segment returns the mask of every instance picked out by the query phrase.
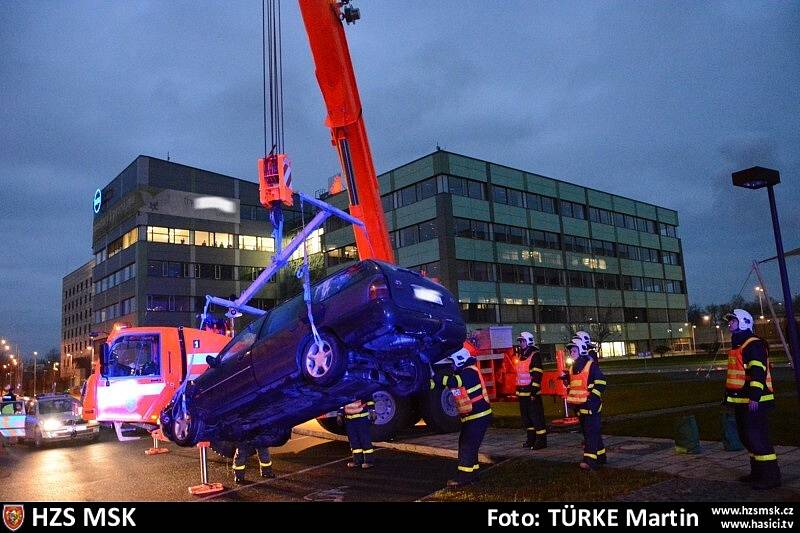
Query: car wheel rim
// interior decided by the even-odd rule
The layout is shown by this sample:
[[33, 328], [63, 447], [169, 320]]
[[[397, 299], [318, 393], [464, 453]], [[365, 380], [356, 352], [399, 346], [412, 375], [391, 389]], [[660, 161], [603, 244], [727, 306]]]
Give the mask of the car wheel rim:
[[320, 345], [315, 342], [310, 345], [306, 353], [305, 359], [306, 363], [306, 369], [309, 375], [316, 378], [322, 377], [327, 374], [331, 367], [333, 359], [333, 351], [330, 344], [323, 341]]
[[375, 410], [377, 417], [375, 424], [380, 425], [388, 423], [391, 419], [395, 417], [397, 410], [397, 405], [392, 395], [389, 394], [383, 391], [379, 391], [373, 395], [373, 399], [375, 402]]
[[184, 440], [188, 435], [190, 423], [190, 418], [188, 414], [182, 407], [182, 401], [176, 404], [176, 409], [173, 425], [173, 431], [177, 440]]

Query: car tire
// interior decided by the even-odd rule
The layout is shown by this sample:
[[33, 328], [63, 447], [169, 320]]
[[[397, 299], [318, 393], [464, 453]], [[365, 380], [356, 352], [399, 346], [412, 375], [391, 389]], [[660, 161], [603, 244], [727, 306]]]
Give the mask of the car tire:
[[371, 432], [372, 440], [375, 442], [392, 440], [397, 434], [411, 427], [414, 422], [414, 411], [411, 399], [407, 397], [403, 397], [393, 394], [387, 390], [382, 390], [374, 393], [373, 396], [377, 418], [371, 427]]
[[346, 435], [346, 430], [343, 424], [339, 424], [336, 417], [322, 417], [316, 419], [320, 426], [324, 429], [332, 433], [340, 435]]
[[319, 331], [322, 342], [322, 349], [316, 344], [313, 338], [309, 338], [304, 344], [300, 354], [300, 368], [305, 379], [315, 385], [324, 386], [331, 385], [341, 378], [346, 369], [347, 356], [340, 343], [334, 335], [328, 332]]
[[34, 436], [32, 442], [34, 446], [34, 447], [39, 448], [43, 447], [44, 443], [40, 427], [36, 427], [34, 431]]
[[220, 440], [216, 441], [210, 441], [210, 446], [211, 450], [221, 457], [227, 459], [232, 459], [236, 452], [237, 447], [235, 443], [231, 441]]
[[430, 371], [429, 366], [423, 363], [420, 357], [416, 354], [412, 354], [401, 358], [392, 364], [385, 367], [385, 372], [396, 382], [388, 387], [389, 391], [396, 396], [406, 397], [413, 395], [419, 391], [423, 390], [423, 386], [428, 382]]
[[449, 388], [444, 387], [441, 383], [437, 383], [434, 388], [424, 392], [419, 395], [420, 405], [422, 411], [422, 415], [427, 427], [432, 431], [436, 433], [448, 433], [455, 432], [460, 430], [461, 424], [456, 405], [455, 400]]
[[201, 425], [199, 420], [191, 415], [190, 409], [186, 405], [186, 412], [184, 412], [182, 397], [183, 394], [177, 397], [172, 409], [171, 426], [172, 439], [178, 446], [185, 447], [195, 446]]

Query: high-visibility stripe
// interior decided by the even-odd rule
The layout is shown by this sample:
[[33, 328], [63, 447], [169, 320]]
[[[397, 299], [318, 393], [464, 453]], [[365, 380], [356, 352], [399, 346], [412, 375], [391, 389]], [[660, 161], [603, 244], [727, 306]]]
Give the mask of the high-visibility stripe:
[[571, 380], [570, 382], [570, 386], [574, 386], [579, 385], [583, 382], [580, 380]]
[[754, 455], [755, 462], [756, 461], [762, 462], [769, 461], [773, 461], [777, 460], [777, 457], [775, 453], [771, 453], [773, 454], [759, 455]]
[[246, 465], [236, 466], [238, 465], [233, 465], [233, 470], [236, 471], [244, 470]]
[[536, 372], [542, 373], [544, 371], [541, 368], [535, 367], [531, 369], [533, 370], [531, 371]]
[[540, 384], [535, 382], [533, 382], [532, 381], [531, 386], [536, 387], [540, 387]]
[[466, 472], [470, 473], [476, 470], [477, 468], [473, 466], [463, 466], [459, 465], [458, 468], [459, 471]]
[[602, 455], [606, 453], [606, 449], [604, 448], [602, 449], [597, 451], [597, 456]]
[[363, 449], [351, 449], [351, 452], [354, 454], [359, 453], [363, 453]]
[[534, 427], [527, 427], [526, 429], [527, 431], [531, 431], [537, 429]]
[[375, 402], [371, 400], [366, 403], [367, 406], [374, 406], [375, 404]]
[[600, 384], [605, 385], [608, 383], [605, 380], [597, 379], [593, 382], [596, 384]]
[[272, 465], [272, 461], [265, 463], [259, 461], [259, 466], [263, 468], [267, 467], [271, 467]]
[[579, 409], [579, 413], [582, 414], [591, 414], [591, 410], [585, 409]]
[[774, 394], [765, 394], [767, 395], [762, 395], [759, 401], [761, 402], [765, 401], [774, 400]]
[[487, 410], [476, 414], [470, 415], [466, 417], [461, 418], [461, 421], [464, 422], [475, 419], [483, 417], [491, 414], [493, 410], [489, 409]]
[[468, 393], [472, 393], [478, 390], [480, 390], [482, 385], [480, 383], [468, 389], [467, 390]]
[[456, 387], [461, 387], [463, 384], [461, 377], [458, 375], [455, 376], [457, 384]]
[[369, 413], [367, 412], [358, 414], [350, 415], [345, 415], [345, 418], [348, 419], [354, 419], [369, 416]]
[[429, 382], [429, 386], [430, 390], [433, 390], [435, 387], [435, 381], [432, 379], [430, 379]]
[[480, 467], [480, 465], [479, 464], [475, 464], [473, 468], [474, 470], [478, 470]]
[[598, 397], [602, 397], [602, 393], [597, 389], [593, 389], [592, 392], [594, 394], [598, 396]]
[[726, 401], [729, 403], [739, 403], [744, 404], [749, 402], [748, 398], [727, 397]]
[[764, 385], [761, 383], [757, 381], [750, 381], [749, 385], [752, 387], [754, 387], [762, 390], [764, 389]]
[[747, 367], [748, 369], [754, 366], [756, 366], [766, 370], [766, 369], [765, 365], [761, 362], [757, 360], [750, 360], [752, 361], [748, 362]]
[[518, 392], [515, 394], [519, 397], [527, 397], [531, 396], [531, 393], [529, 392]]
[[583, 453], [584, 458], [585, 457], [588, 457], [593, 459], [597, 459], [597, 455], [596, 454], [586, 453], [587, 452]]
[[368, 449], [364, 449], [363, 452], [365, 454], [373, 453], [374, 451], [374, 449], [372, 448]]
[[545, 429], [541, 430], [537, 430], [536, 433], [538, 435], [546, 434], [547, 432], [547, 430]]
[[687, 448], [679, 446], [675, 446], [675, 449], [676, 453], [681, 453], [679, 454], [687, 453]]

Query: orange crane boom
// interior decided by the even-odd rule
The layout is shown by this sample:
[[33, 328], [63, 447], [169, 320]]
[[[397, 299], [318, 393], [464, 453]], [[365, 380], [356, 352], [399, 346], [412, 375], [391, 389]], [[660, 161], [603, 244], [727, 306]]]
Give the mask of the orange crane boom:
[[351, 215], [364, 222], [365, 228], [353, 227], [360, 260], [373, 259], [396, 263], [383, 212], [378, 182], [364, 122], [360, 98], [342, 20], [352, 23], [359, 18], [358, 10], [349, 6], [349, 0], [338, 2], [334, 0], [298, 0], [309, 41], [317, 79], [328, 113], [324, 123], [330, 128], [332, 145], [336, 148], [348, 192]]

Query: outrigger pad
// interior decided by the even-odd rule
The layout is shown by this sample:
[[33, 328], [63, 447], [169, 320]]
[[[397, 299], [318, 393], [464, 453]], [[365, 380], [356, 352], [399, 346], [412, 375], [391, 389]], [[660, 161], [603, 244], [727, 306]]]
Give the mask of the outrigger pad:
[[208, 483], [189, 487], [189, 493], [196, 496], [200, 496], [218, 493], [224, 491], [224, 486], [220, 483]]

